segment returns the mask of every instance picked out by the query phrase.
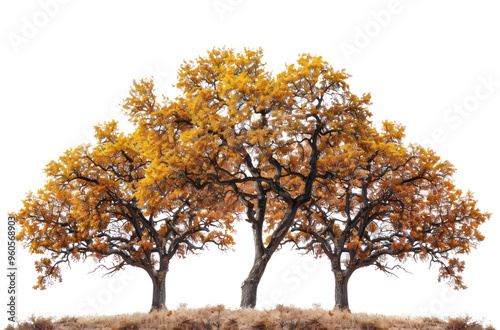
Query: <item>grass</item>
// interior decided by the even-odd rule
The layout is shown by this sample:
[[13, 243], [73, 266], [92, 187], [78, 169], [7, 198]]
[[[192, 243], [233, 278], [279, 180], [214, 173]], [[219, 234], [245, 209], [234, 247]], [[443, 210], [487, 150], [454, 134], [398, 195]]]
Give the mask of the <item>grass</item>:
[[5, 329], [12, 330], [48, 330], [57, 329], [66, 330], [89, 329], [116, 330], [151, 329], [160, 330], [181, 330], [185, 329], [194, 330], [202, 330], [223, 329], [227, 330], [256, 329], [266, 330], [270, 329], [325, 330], [358, 329], [374, 330], [391, 329], [453, 330], [464, 329], [478, 330], [482, 329], [493, 330], [493, 326], [484, 327], [478, 322], [473, 320], [469, 317], [452, 318], [445, 320], [433, 317], [427, 318], [374, 315], [336, 311], [332, 312], [320, 308], [304, 309], [279, 305], [274, 309], [262, 311], [247, 309], [229, 310], [223, 305], [195, 309], [191, 309], [184, 306], [172, 311], [165, 311], [112, 316], [66, 317], [56, 319], [40, 317], [32, 317], [28, 320], [20, 323], [15, 327], [11, 325]]

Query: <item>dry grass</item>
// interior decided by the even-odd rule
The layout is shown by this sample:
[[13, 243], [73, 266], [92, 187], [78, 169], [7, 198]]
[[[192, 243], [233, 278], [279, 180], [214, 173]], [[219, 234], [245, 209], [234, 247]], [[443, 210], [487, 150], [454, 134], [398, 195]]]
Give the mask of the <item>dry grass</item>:
[[[51, 330], [55, 329], [52, 319], [48, 318], [31, 316], [29, 320], [24, 322], [20, 322], [16, 328], [12, 327], [10, 329], [29, 330]], [[5, 328], [9, 329], [9, 327]]]
[[13, 330], [30, 330], [35, 329], [46, 330], [57, 329], [66, 330], [89, 329], [116, 330], [150, 329], [161, 330], [211, 330], [215, 329], [234, 330], [252, 329], [315, 330], [367, 329], [374, 330], [391, 329], [454, 330], [463, 329], [467, 330], [486, 329], [490, 330], [494, 327], [484, 328], [481, 324], [468, 317], [453, 318], [446, 321], [436, 318], [419, 318], [373, 315], [335, 311], [333, 313], [320, 308], [302, 309], [279, 305], [273, 310], [263, 311], [247, 309], [243, 310], [231, 310], [221, 305], [196, 309], [189, 309], [184, 306], [174, 311], [166, 311], [113, 316], [73, 317], [65, 317], [55, 320], [49, 318], [33, 317], [15, 327], [11, 326], [6, 329]]

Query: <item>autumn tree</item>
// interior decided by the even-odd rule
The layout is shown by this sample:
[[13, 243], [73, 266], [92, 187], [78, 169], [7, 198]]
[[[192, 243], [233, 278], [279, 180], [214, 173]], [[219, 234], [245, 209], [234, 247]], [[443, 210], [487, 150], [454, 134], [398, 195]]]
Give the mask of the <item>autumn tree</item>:
[[151, 106], [155, 97], [143, 85], [139, 85], [135, 94], [126, 104], [129, 114], [139, 127], [150, 134], [150, 140], [156, 141], [157, 154], [149, 169], [164, 177], [185, 179], [200, 189], [213, 185], [220, 195], [237, 197], [240, 205], [233, 210], [252, 226], [255, 254], [249, 274], [242, 285], [241, 308], [256, 306], [258, 285], [273, 254], [279, 247], [294, 222], [297, 211], [310, 200], [317, 184], [330, 174], [318, 170], [318, 164], [327, 162], [328, 153], [321, 149], [336, 149], [362, 135], [369, 113], [366, 108], [370, 99], [369, 95], [357, 96], [351, 93], [346, 82], [348, 75], [343, 71], [336, 71], [319, 56], [301, 55], [296, 64], [288, 65], [284, 71], [276, 75], [266, 70], [262, 50], [246, 50], [240, 53], [226, 48], [209, 51], [206, 57], [200, 57], [194, 61], [185, 62], [180, 68], [178, 85], [181, 94], [175, 99], [166, 99], [162, 105]]
[[464, 193], [454, 185], [452, 177], [455, 170], [449, 162], [441, 160], [433, 151], [414, 144], [406, 145], [403, 141], [405, 128], [392, 122], [384, 122], [380, 133], [373, 126], [366, 129], [367, 134], [355, 142], [329, 151], [328, 161], [318, 166], [321, 173], [328, 173], [328, 178], [317, 186], [307, 206], [301, 209], [293, 226], [289, 238], [300, 249], [329, 258], [335, 279], [335, 308], [348, 310], [348, 282], [353, 273], [360, 268], [371, 266], [390, 274], [410, 258], [426, 260], [439, 266], [439, 280], [447, 280], [457, 289], [466, 288], [460, 275], [464, 268], [464, 262], [457, 257], [468, 252], [484, 239], [477, 227], [489, 218], [489, 214], [480, 212], [471, 192]]
[[[165, 178], [159, 179], [147, 171], [154, 153], [139, 130], [129, 135], [118, 132], [116, 121], [96, 126], [97, 145], [84, 144], [69, 150], [56, 161], [50, 162], [45, 169], [47, 180], [45, 187], [36, 193], [29, 193], [16, 217], [21, 229], [17, 238], [33, 253], [46, 255], [36, 262], [36, 270], [41, 273], [35, 288], [44, 289], [55, 281], [62, 281], [61, 265], [91, 257], [111, 274], [129, 266], [144, 269], [152, 280], [153, 288], [152, 309], [165, 309], [165, 279], [171, 259], [176, 255], [182, 257], [202, 249], [208, 244], [214, 244], [223, 249], [234, 243], [229, 233], [231, 229], [231, 216], [227, 215], [223, 224], [212, 211], [221, 200], [219, 196], [211, 193], [209, 184], [203, 189], [195, 189], [189, 182], [180, 180], [170, 181]], [[219, 207], [218, 213], [225, 208]]]

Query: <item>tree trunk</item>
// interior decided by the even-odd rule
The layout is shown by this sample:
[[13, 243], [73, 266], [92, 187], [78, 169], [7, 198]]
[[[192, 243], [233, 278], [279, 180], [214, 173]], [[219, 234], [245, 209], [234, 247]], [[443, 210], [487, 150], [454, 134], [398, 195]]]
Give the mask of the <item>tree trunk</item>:
[[241, 287], [242, 289], [242, 294], [240, 308], [255, 308], [257, 299], [257, 289], [270, 257], [265, 254], [261, 255], [255, 257], [254, 263], [250, 272], [248, 276], [243, 283]]
[[151, 311], [158, 310], [166, 309], [166, 304], [165, 306], [166, 300], [165, 279], [167, 271], [165, 269], [160, 271], [155, 271], [151, 277], [153, 284], [153, 291], [152, 304]]
[[349, 277], [343, 275], [340, 271], [335, 273], [335, 310], [346, 310], [350, 312], [349, 308], [348, 297], [348, 283]]
[[240, 308], [255, 308], [257, 299], [257, 294], [258, 286], [268, 263], [271, 257], [276, 250], [290, 228], [298, 208], [299, 203], [288, 207], [280, 225], [273, 234], [271, 241], [267, 247], [264, 247], [262, 236], [262, 225], [264, 221], [265, 211], [265, 204], [266, 198], [259, 199], [259, 204], [257, 211], [259, 221], [253, 225], [255, 254], [254, 263], [248, 276], [242, 284], [242, 294]]

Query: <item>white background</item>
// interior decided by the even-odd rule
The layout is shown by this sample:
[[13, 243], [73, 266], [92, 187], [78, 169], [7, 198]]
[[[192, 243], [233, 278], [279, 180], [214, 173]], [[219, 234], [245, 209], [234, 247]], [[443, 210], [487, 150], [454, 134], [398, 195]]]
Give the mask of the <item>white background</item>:
[[[456, 182], [459, 187], [474, 192], [481, 209], [493, 213], [492, 220], [481, 228], [487, 239], [466, 258], [465, 280], [469, 290], [457, 292], [436, 281], [438, 271], [424, 263], [407, 265], [414, 275], [399, 272], [399, 277], [388, 277], [372, 269], [359, 270], [350, 281], [350, 305], [353, 312], [405, 315], [468, 315], [500, 327], [497, 237], [500, 227], [498, 220], [499, 153], [500, 58], [498, 9], [494, 1], [269, 1], [231, 0], [151, 1], [1, 0], [0, 7], [1, 211], [0, 259], [6, 269], [6, 213], [19, 210], [25, 192], [42, 187], [44, 180], [43, 167], [67, 149], [89, 140], [94, 125], [109, 119], [121, 117], [118, 104], [127, 94], [132, 80], [154, 75], [159, 94], [173, 95], [177, 69], [184, 59], [193, 59], [215, 46], [263, 48], [269, 69], [277, 73], [303, 53], [320, 55], [337, 69], [345, 68], [353, 76], [349, 81], [354, 92], [372, 94], [374, 122], [389, 118], [407, 126], [407, 141], [426, 144], [457, 166]], [[93, 269], [91, 264], [75, 264], [64, 272], [64, 280], [45, 291], [34, 291], [35, 277], [33, 257], [21, 250], [19, 260], [18, 297], [20, 317], [24, 319], [33, 314], [46, 316], [146, 312], [150, 309], [152, 285], [144, 271], [129, 269], [113, 278], [102, 278], [103, 272], [86, 274]], [[172, 262], [167, 279], [167, 306], [174, 309], [181, 303], [197, 307], [222, 303], [231, 308], [239, 306], [240, 286], [251, 266], [253, 254], [249, 227], [242, 222], [235, 251], [221, 254], [214, 250]], [[309, 308], [314, 302], [329, 310], [334, 306], [333, 277], [328, 262], [300, 256], [287, 250], [273, 256], [259, 288], [259, 308], [283, 304]], [[7, 276], [1, 276], [0, 287], [1, 306], [5, 306], [7, 297]], [[7, 314], [0, 309], [0, 324], [6, 324]]]

